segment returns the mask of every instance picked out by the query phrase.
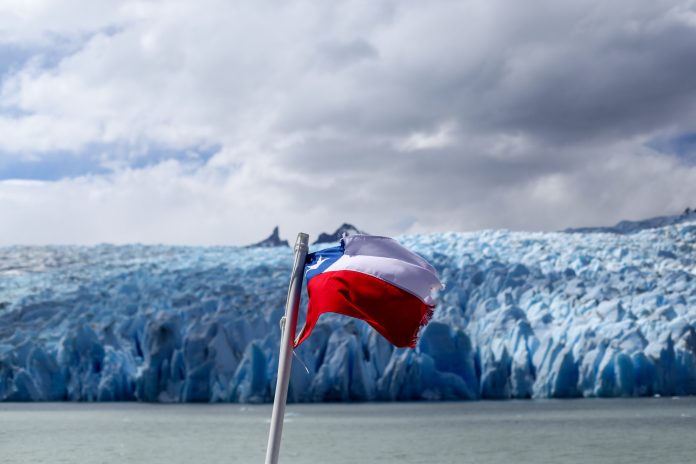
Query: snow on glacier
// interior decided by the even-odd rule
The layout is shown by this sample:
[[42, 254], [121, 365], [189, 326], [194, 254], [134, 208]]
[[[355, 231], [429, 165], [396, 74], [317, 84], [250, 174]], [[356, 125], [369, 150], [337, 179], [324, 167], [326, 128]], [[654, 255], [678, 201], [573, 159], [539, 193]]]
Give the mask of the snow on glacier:
[[[598, 397], [696, 394], [696, 219], [619, 233], [593, 230], [546, 233], [495, 231], [404, 236], [397, 239], [425, 257], [437, 268], [446, 287], [439, 295], [434, 320], [422, 331], [417, 349], [395, 349], [365, 323], [337, 315], [323, 315], [312, 335], [296, 352], [289, 393], [290, 402], [339, 401]], [[93, 247], [0, 247], [0, 401], [62, 400], [99, 401], [133, 400], [173, 402], [267, 402], [272, 400], [282, 317], [292, 258], [288, 248], [121, 246], [102, 245]]]

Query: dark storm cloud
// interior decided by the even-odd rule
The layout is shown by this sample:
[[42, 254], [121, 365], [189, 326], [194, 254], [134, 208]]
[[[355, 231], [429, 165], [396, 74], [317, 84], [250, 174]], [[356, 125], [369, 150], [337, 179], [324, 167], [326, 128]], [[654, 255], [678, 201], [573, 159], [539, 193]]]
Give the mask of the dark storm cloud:
[[[539, 1], [512, 6], [493, 3], [486, 17], [495, 17], [496, 30], [477, 31], [473, 37], [466, 28], [472, 24], [466, 8], [453, 8], [420, 20], [433, 26], [431, 36], [416, 36], [403, 10], [395, 21], [403, 20], [404, 51], [394, 50], [385, 30], [370, 43], [375, 52], [369, 61], [345, 71], [341, 96], [321, 105], [301, 105], [289, 98], [293, 111], [285, 111], [277, 127], [280, 131], [311, 134], [321, 127], [333, 135], [306, 138], [277, 161], [288, 169], [301, 164], [353, 188], [343, 198], [374, 197], [373, 202], [391, 205], [400, 202], [421, 211], [427, 203], [441, 215], [477, 212], [476, 220], [459, 220], [461, 226], [486, 224], [528, 228], [562, 226], [564, 221], [611, 221], [638, 210], [634, 206], [620, 207], [618, 197], [628, 202], [629, 193], [642, 185], [640, 177], [653, 169], [644, 144], [657, 134], [693, 130], [696, 102], [696, 33], [694, 3], [676, 2], [574, 2], [570, 4]], [[453, 127], [446, 147], [399, 151], [398, 144], [416, 131], [433, 132], [446, 123]], [[545, 195], [562, 203], [555, 217], [539, 218]], [[651, 203], [644, 211], [669, 212], [672, 202], [689, 201], [687, 192], [684, 199]], [[556, 189], [531, 199], [531, 192], [551, 185]], [[458, 29], [442, 17], [447, 14], [461, 21]], [[309, 185], [297, 192], [318, 194]]]
[[[556, 143], [581, 143], [583, 139], [628, 137], [666, 128], [692, 115], [696, 98], [696, 27], [680, 19], [673, 7], [680, 2], [613, 2], [609, 7], [597, 2], [575, 2], [571, 5], [537, 1], [511, 8], [493, 8], [501, 29], [487, 37], [468, 37], [466, 11], [461, 11], [461, 30], [438, 30], [434, 23], [431, 37], [406, 37], [419, 45], [414, 57], [390, 56], [391, 50], [380, 50], [380, 46], [357, 38], [355, 44], [364, 44], [372, 60], [357, 70], [347, 70], [347, 97], [317, 108], [313, 105], [288, 112], [282, 128], [300, 130], [326, 126], [369, 133], [393, 134], [433, 125], [444, 118], [456, 120], [465, 127], [487, 132], [520, 132]], [[336, 61], [343, 62], [345, 51], [338, 48], [334, 53]], [[681, 14], [693, 13], [693, 8], [686, 8]], [[406, 41], [403, 48], [408, 49], [412, 44]]]
[[[609, 25], [571, 37], [574, 42], [559, 50], [551, 50], [552, 57], [545, 59], [539, 67], [530, 65], [528, 81], [518, 89], [513, 82], [508, 90], [505, 85], [488, 93], [497, 97], [480, 103], [481, 107], [491, 106], [501, 108], [497, 116], [490, 117], [484, 109], [481, 113], [492, 128], [527, 131], [552, 141], [577, 143], [582, 138], [628, 137], [666, 128], [681, 123], [692, 115], [696, 98], [696, 49], [689, 44], [696, 43], [696, 28], [660, 20], [660, 18], [643, 17], [646, 22], [657, 21], [653, 31], [648, 25], [634, 26], [628, 20], [623, 24], [613, 25], [617, 30], [607, 30]], [[515, 80], [513, 72], [509, 80]]]
[[344, 68], [364, 61], [378, 58], [378, 52], [371, 44], [362, 39], [355, 39], [347, 42], [333, 41], [324, 42], [317, 47], [317, 61], [320, 67], [324, 67], [331, 72], [339, 71]]

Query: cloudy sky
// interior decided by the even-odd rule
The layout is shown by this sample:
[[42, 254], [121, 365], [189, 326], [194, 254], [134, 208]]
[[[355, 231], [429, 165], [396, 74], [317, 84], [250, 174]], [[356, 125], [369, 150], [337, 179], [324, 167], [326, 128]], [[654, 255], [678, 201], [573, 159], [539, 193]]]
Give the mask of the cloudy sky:
[[303, 230], [314, 235], [348, 221], [372, 233], [388, 234], [493, 228], [553, 230], [571, 226], [612, 224], [620, 220], [676, 213], [696, 204], [696, 2], [651, 0], [410, 1], [228, 1], [1, 0], [0, 5], [0, 244], [103, 243], [245, 244], [266, 236], [277, 223], [286, 239]]

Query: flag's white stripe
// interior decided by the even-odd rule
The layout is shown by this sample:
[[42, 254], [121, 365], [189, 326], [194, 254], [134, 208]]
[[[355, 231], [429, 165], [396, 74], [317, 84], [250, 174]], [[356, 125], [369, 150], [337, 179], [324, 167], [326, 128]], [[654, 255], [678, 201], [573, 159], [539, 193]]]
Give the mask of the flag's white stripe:
[[323, 271], [323, 273], [346, 270], [360, 272], [383, 280], [416, 296], [431, 306], [434, 303], [430, 295], [432, 291], [441, 288], [442, 286], [436, 275], [428, 269], [397, 259], [374, 256], [352, 256], [344, 255]]
[[343, 238], [345, 254], [351, 256], [367, 256], [391, 258], [411, 264], [427, 270], [437, 276], [435, 269], [423, 258], [404, 247], [393, 239], [386, 237], [363, 235], [353, 235]]

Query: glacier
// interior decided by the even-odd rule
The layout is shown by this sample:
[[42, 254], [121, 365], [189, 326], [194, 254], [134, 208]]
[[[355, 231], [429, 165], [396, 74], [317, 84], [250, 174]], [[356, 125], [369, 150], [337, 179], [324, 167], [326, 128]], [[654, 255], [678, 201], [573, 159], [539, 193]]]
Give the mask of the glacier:
[[[432, 321], [423, 329], [416, 349], [395, 349], [365, 323], [337, 315], [323, 315], [310, 338], [296, 350], [289, 390], [290, 402], [606, 397], [696, 394], [696, 214], [677, 220], [632, 224], [630, 230], [590, 229], [555, 232], [515, 232], [503, 230], [400, 236], [397, 240], [432, 262], [447, 287], [437, 295], [439, 303]], [[129, 245], [0, 247], [0, 401], [23, 401], [271, 402], [275, 384], [280, 328], [293, 254], [289, 248], [191, 247]]]

